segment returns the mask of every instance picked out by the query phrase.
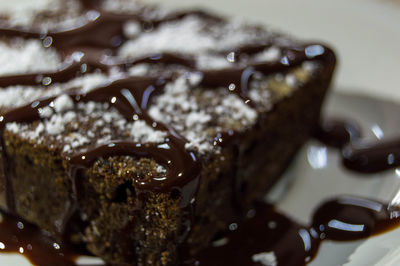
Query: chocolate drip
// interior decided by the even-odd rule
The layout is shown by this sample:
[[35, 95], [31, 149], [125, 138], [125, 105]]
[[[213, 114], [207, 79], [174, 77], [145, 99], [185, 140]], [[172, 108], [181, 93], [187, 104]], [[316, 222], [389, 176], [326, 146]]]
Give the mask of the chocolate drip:
[[346, 241], [351, 240], [363, 239], [371, 235], [377, 234], [391, 229], [398, 225], [400, 221], [400, 209], [396, 207], [389, 208], [389, 204], [379, 202], [374, 200], [350, 196], [343, 196], [324, 203], [318, 207], [313, 216], [312, 228], [319, 233], [320, 237], [325, 239]]
[[19, 253], [25, 256], [33, 265], [50, 265], [71, 266], [76, 265], [75, 262], [76, 257], [83, 252], [75, 249], [68, 245], [62, 244], [52, 239], [46, 235], [36, 227], [22, 220], [1, 212], [3, 218], [0, 224], [0, 252], [9, 253]]
[[361, 139], [361, 134], [360, 127], [353, 122], [344, 120], [332, 119], [323, 121], [315, 131], [314, 137], [325, 144], [333, 147], [342, 148], [342, 157], [343, 165], [350, 170], [362, 173], [375, 173], [395, 168], [400, 166], [400, 141], [398, 138], [387, 140], [380, 140], [377, 142], [368, 142]]
[[326, 201], [316, 209], [310, 227], [301, 225], [275, 210], [273, 206], [263, 203], [257, 204], [255, 208], [247, 214], [252, 217], [231, 225], [231, 231], [222, 235], [213, 245], [200, 252], [195, 258], [187, 258], [185, 265], [241, 265], [246, 266], [257, 265], [257, 254], [268, 252], [273, 252], [278, 265], [304, 265], [316, 256], [321, 241], [326, 240], [348, 241], [367, 238], [369, 236], [390, 230], [399, 224], [400, 209], [387, 210], [387, 204], [368, 199], [343, 196]]
[[161, 192], [169, 191], [173, 187], [184, 187], [188, 182], [192, 180], [194, 176], [198, 176], [199, 165], [195, 168], [189, 168], [190, 164], [197, 163], [197, 159], [193, 153], [185, 154], [187, 153], [182, 154], [183, 146], [185, 142], [176, 138], [172, 138], [169, 142], [160, 145], [134, 143], [125, 141], [116, 141], [100, 147], [91, 150], [82, 154], [75, 155], [70, 159], [70, 163], [77, 168], [88, 168], [99, 158], [105, 158], [118, 155], [130, 155], [136, 157], [146, 157], [154, 159], [159, 163], [163, 165], [168, 169], [166, 177], [158, 179], [140, 180], [136, 180], [135, 187], [145, 190], [149, 190]]
[[345, 147], [342, 153], [343, 155], [343, 163], [345, 167], [352, 170], [363, 173], [375, 173], [394, 168], [400, 166], [400, 139], [394, 139], [392, 140], [380, 141], [377, 143], [373, 143], [359, 142]]
[[314, 133], [314, 137], [318, 140], [327, 145], [332, 147], [341, 148], [347, 144], [355, 141], [361, 137], [361, 130], [359, 126], [353, 122], [344, 120], [336, 119], [326, 119], [321, 121]]

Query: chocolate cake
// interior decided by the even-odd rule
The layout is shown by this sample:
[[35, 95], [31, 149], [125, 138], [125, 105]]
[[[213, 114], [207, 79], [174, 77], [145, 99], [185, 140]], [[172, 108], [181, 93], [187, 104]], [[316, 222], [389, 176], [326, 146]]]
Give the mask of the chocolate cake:
[[208, 245], [218, 233], [227, 230], [236, 215], [247, 208], [255, 199], [262, 197], [283, 172], [298, 149], [309, 136], [319, 117], [320, 108], [335, 66], [335, 55], [323, 44], [303, 42], [256, 25], [252, 25], [197, 10], [176, 11], [132, 1], [99, 0], [59, 1], [17, 12], [0, 12], [0, 91], [1, 165], [2, 209], [37, 225], [57, 239], [85, 246], [89, 252], [114, 265], [175, 265]]

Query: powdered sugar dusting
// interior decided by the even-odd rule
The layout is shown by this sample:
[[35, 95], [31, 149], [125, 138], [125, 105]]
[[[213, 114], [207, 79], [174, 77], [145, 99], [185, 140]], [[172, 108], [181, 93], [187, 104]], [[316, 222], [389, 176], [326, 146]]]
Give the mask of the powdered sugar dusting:
[[222, 124], [229, 124], [230, 120], [232, 119], [239, 122], [240, 124], [247, 125], [249, 121], [255, 121], [257, 117], [257, 114], [255, 110], [249, 107], [235, 94], [228, 94], [223, 99], [220, 105], [216, 106], [215, 110], [218, 115], [220, 115]]
[[11, 122], [13, 123], [7, 123], [6, 128], [7, 130], [12, 132], [12, 133], [16, 134], [20, 131], [21, 127], [15, 122]]
[[81, 92], [85, 93], [89, 92], [94, 89], [103, 86], [105, 86], [112, 82], [115, 78], [102, 73], [98, 73], [94, 72], [96, 73], [90, 73], [77, 78], [73, 79], [68, 82], [60, 84], [56, 84], [56, 86], [59, 86], [64, 89], [76, 88], [80, 89]]
[[113, 79], [103, 74], [87, 74], [87, 75], [72, 80], [66, 83], [56, 84], [47, 87], [43, 86], [23, 86], [19, 85], [15, 86], [11, 86], [4, 88], [0, 88], [0, 109], [6, 109], [14, 107], [22, 106], [30, 103], [36, 99], [54, 96], [62, 92], [73, 88], [77, 89], [83, 93], [86, 93], [98, 87], [105, 86], [110, 83]]
[[134, 66], [129, 69], [129, 74], [132, 76], [142, 76], [146, 75], [149, 71], [151, 67], [149, 64], [139, 64]]
[[73, 108], [74, 107], [74, 103], [70, 96], [63, 94], [55, 99], [54, 102], [54, 108], [56, 112], [64, 112]]
[[156, 130], [155, 130], [151, 127], [147, 125], [144, 121], [136, 121], [131, 125], [130, 130], [130, 135], [133, 136], [136, 141], [144, 143], [150, 142], [155, 143], [159, 143], [163, 142], [168, 133]]
[[262, 253], [256, 254], [252, 256], [252, 258], [253, 262], [257, 262], [263, 265], [264, 266], [277, 266], [278, 264], [277, 259], [274, 252], [264, 252]]
[[257, 112], [245, 104], [243, 100], [236, 95], [231, 93], [225, 88], [209, 90], [202, 88], [193, 88], [185, 76], [182, 76], [175, 81], [167, 85], [164, 93], [155, 99], [149, 110], [149, 114], [156, 120], [166, 122], [172, 126], [189, 141], [186, 145], [186, 149], [197, 150], [201, 153], [206, 153], [215, 150], [220, 150], [215, 140], [216, 135], [220, 132], [231, 130], [240, 131], [252, 126], [257, 117]]
[[263, 75], [260, 73], [255, 74], [251, 83], [250, 82], [249, 98], [258, 105], [258, 109], [261, 111], [267, 111], [271, 109], [274, 103], [283, 99], [291, 95], [310, 79], [318, 68], [313, 62], [305, 62], [300, 66], [295, 68], [285, 74], [280, 73], [269, 75]]
[[115, 13], [128, 14], [138, 14], [146, 20], [150, 21], [151, 20], [158, 20], [166, 17], [174, 12], [174, 11], [164, 6], [162, 7], [155, 5], [149, 5], [148, 3], [144, 4], [145, 1], [131, 0], [103, 0], [101, 5], [102, 9]]
[[39, 111], [42, 120], [36, 123], [30, 125], [22, 123], [8, 123], [5, 129], [39, 144], [51, 144], [60, 148], [64, 153], [71, 154], [77, 152], [82, 152], [91, 145], [97, 146], [105, 144], [115, 139], [122, 139], [140, 143], [163, 143], [168, 133], [157, 130], [140, 120], [136, 121], [128, 121], [113, 107], [106, 103], [98, 103], [94, 102], [82, 103], [83, 102], [75, 103], [70, 96], [63, 94], [58, 97], [48, 106], [41, 108]]
[[101, 8], [105, 10], [110, 11], [117, 13], [135, 13], [140, 11], [145, 6], [140, 1], [134, 0], [103, 0], [101, 4]]
[[196, 62], [199, 69], [215, 70], [219, 69], [228, 68], [232, 66], [232, 63], [228, 61], [226, 57], [219, 55], [203, 54], [198, 56]]
[[75, 89], [83, 93], [87, 93], [96, 88], [108, 85], [115, 79], [115, 77], [100, 73], [90, 73], [80, 77], [75, 78], [65, 83], [56, 83], [49, 86], [23, 86], [19, 85], [15, 86], [9, 86], [5, 88], [0, 88], [0, 109], [4, 108], [8, 108], [21, 106], [29, 103], [36, 99], [53, 96], [57, 95], [66, 90]]
[[9, 86], [9, 87], [2, 89], [0, 89], [0, 108], [3, 108], [19, 106], [23, 105], [32, 101], [32, 99], [36, 99], [38, 98], [43, 94], [43, 90], [38, 89], [34, 87], [22, 86]]
[[53, 71], [57, 70], [61, 65], [61, 58], [53, 48], [45, 48], [39, 40], [29, 40], [25, 41], [21, 39], [16, 39], [8, 43], [0, 42], [0, 76], [4, 76], [8, 75], [38, 72]]
[[119, 51], [119, 55], [123, 57], [130, 57], [165, 52], [169, 52], [195, 54], [200, 54], [212, 50], [225, 50], [252, 42], [258, 42], [265, 40], [267, 33], [261, 33], [252, 28], [248, 27], [244, 24], [233, 22], [228, 23], [214, 24], [204, 19], [194, 15], [190, 15], [178, 21], [165, 23], [155, 30], [141, 34], [139, 37], [126, 42]]
[[60, 23], [64, 25], [74, 24], [75, 18], [79, 16], [81, 9], [80, 2], [73, 0], [66, 1], [62, 0], [42, 0], [28, 1], [14, 0], [12, 1], [0, 1], [0, 14], [4, 16], [8, 19], [7, 23], [11, 26], [25, 27], [29, 28], [32, 27], [39, 27], [43, 30], [45, 30], [59, 26]]
[[137, 56], [162, 52], [193, 53], [197, 51], [203, 51], [208, 48], [212, 48], [214, 43], [210, 37], [204, 34], [199, 34], [199, 30], [205, 26], [202, 21], [196, 17], [189, 17], [180, 21], [167, 23], [161, 26], [157, 30], [142, 34], [142, 35], [135, 39], [127, 42], [123, 45], [119, 52], [121, 56], [126, 57]]
[[142, 31], [142, 25], [135, 21], [130, 21], [126, 23], [125, 24], [123, 30], [124, 31], [124, 35], [129, 38], [133, 38], [138, 36]]
[[50, 135], [58, 135], [62, 133], [65, 129], [65, 126], [69, 123], [76, 119], [76, 114], [72, 112], [67, 112], [65, 115], [59, 114], [52, 115], [49, 120], [46, 120], [45, 126], [46, 132]]
[[43, 108], [39, 108], [39, 114], [41, 118], [50, 118], [53, 114], [53, 109], [49, 106], [47, 106]]
[[279, 60], [281, 57], [281, 52], [279, 48], [277, 47], [271, 47], [261, 52], [254, 55], [254, 61], [257, 62], [270, 62]]

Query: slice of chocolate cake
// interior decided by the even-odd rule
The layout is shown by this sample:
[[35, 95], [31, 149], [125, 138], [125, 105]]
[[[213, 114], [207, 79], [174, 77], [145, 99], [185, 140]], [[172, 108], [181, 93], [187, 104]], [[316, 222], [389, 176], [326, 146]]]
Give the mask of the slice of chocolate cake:
[[334, 69], [335, 57], [330, 49], [321, 44], [301, 42], [254, 25], [245, 24], [200, 11], [172, 11], [131, 1], [100, 0], [64, 1], [58, 0], [49, 5], [36, 6], [22, 12], [0, 12], [0, 112], [0, 126], [2, 134], [1, 179], [4, 210], [37, 225], [58, 239], [84, 245], [90, 252], [115, 265], [175, 265], [202, 248], [208, 245], [215, 235], [227, 229], [234, 217], [267, 191], [283, 172], [298, 149], [310, 134], [319, 117], [320, 108]]

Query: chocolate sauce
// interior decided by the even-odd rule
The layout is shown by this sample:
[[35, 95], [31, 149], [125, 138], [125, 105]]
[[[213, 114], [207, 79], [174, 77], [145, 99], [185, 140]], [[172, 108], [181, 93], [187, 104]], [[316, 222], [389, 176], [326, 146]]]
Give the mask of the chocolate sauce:
[[213, 244], [193, 257], [187, 259], [184, 265], [205, 265], [209, 266], [218, 265], [240, 265], [244, 266], [261, 265], [258, 259], [262, 253], [273, 252], [276, 262], [280, 265], [288, 266], [293, 265], [304, 265], [316, 256], [319, 246], [323, 240], [347, 241], [361, 239], [390, 230], [400, 224], [400, 209], [387, 210], [387, 204], [363, 198], [343, 196], [331, 199], [323, 203], [316, 209], [310, 226], [302, 225], [275, 210], [273, 206], [263, 203], [256, 204], [255, 208], [248, 212], [248, 217], [244, 221], [230, 224], [231, 231], [221, 235]]
[[354, 122], [347, 120], [339, 119], [335, 119], [329, 118], [331, 119], [324, 119], [316, 128], [314, 133], [314, 137], [318, 140], [329, 146], [335, 147], [337, 148], [341, 148], [351, 142], [353, 142], [361, 138], [361, 130], [359, 126]]
[[52, 239], [38, 228], [20, 219], [18, 219], [8, 214], [2, 213], [3, 220], [0, 224], [0, 253], [19, 253], [27, 258], [33, 265], [51, 265], [70, 266], [75, 265], [75, 261], [78, 255], [82, 253], [71, 246], [64, 245]]
[[379, 141], [376, 143], [365, 142], [361, 141], [347, 146], [343, 149], [342, 153], [343, 157], [343, 163], [345, 167], [349, 169], [357, 172], [366, 173], [375, 173], [395, 168], [400, 166], [400, 139], [390, 139], [392, 140]]
[[315, 138], [327, 145], [343, 149], [341, 151], [343, 164], [347, 169], [361, 173], [367, 173], [365, 174], [375, 173], [395, 168], [400, 166], [400, 139], [398, 138], [384, 140], [380, 140], [376, 142], [369, 142], [362, 139], [361, 131], [359, 126], [353, 122], [348, 120], [328, 119], [322, 122], [315, 131]]
[[[272, 253], [279, 265], [304, 265], [316, 256], [319, 246], [323, 240], [348, 241], [366, 238], [373, 235], [388, 231], [399, 225], [400, 219], [400, 209], [396, 208], [389, 209], [387, 204], [368, 199], [356, 197], [343, 196], [328, 200], [321, 204], [314, 212], [312, 220], [309, 226], [302, 225], [275, 210], [274, 206], [264, 203], [257, 203], [248, 213], [245, 219], [240, 218], [229, 226], [230, 230], [220, 235], [211, 245], [192, 257], [183, 258], [183, 265], [208, 265], [232, 266], [239, 265], [243, 266], [260, 265], [257, 259], [264, 253]], [[0, 252], [8, 252], [20, 253], [36, 265], [75, 265], [75, 259], [82, 253], [69, 246], [58, 243], [46, 236], [36, 227], [4, 213], [4, 218], [0, 226]]]

